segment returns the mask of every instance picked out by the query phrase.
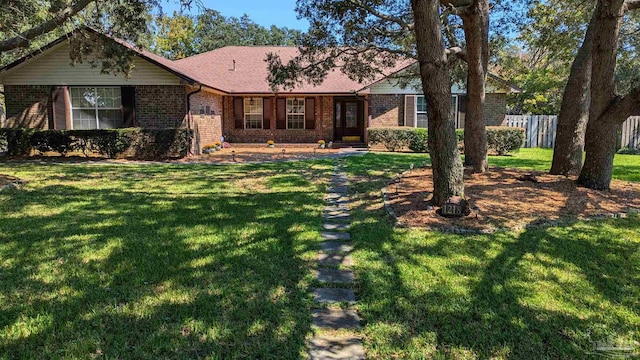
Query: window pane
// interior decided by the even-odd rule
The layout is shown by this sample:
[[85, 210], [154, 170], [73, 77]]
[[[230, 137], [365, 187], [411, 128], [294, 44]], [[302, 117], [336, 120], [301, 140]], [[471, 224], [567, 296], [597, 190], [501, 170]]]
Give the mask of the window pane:
[[304, 119], [305, 115], [304, 98], [287, 98], [287, 129], [304, 129]]
[[287, 128], [290, 129], [304, 129], [304, 115], [297, 114], [293, 115], [289, 114], [287, 120]]
[[428, 128], [428, 119], [427, 114], [417, 114], [417, 127], [420, 128]]
[[335, 126], [339, 128], [340, 126], [341, 128], [341, 119], [342, 121], [341, 112], [341, 103], [339, 102], [338, 101], [335, 105]]
[[356, 128], [357, 126], [357, 104], [353, 102], [347, 102], [345, 105], [345, 127], [348, 128]]
[[96, 103], [96, 96], [93, 88], [84, 88], [80, 87], [78, 88], [74, 87], [70, 89], [71, 102], [73, 108], [94, 108]]
[[426, 113], [427, 109], [427, 105], [426, 100], [424, 96], [418, 95], [416, 98], [416, 102], [417, 112], [419, 112]]
[[245, 129], [262, 129], [263, 111], [263, 98], [244, 98], [244, 107]]
[[97, 124], [95, 116], [96, 114], [94, 109], [72, 109], [73, 123], [73, 129], [97, 129]]
[[120, 128], [122, 125], [122, 114], [121, 110], [99, 110], [98, 114], [99, 118], [99, 128], [102, 129]]

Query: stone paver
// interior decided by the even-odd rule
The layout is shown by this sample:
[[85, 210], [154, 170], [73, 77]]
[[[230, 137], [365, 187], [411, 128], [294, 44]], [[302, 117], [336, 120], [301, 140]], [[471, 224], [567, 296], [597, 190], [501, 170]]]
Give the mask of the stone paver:
[[353, 246], [348, 243], [342, 242], [329, 241], [325, 241], [321, 243], [321, 247], [322, 251], [327, 252], [349, 252], [353, 250]]
[[340, 288], [315, 288], [314, 291], [314, 298], [316, 302], [321, 303], [355, 303], [355, 295], [352, 289]]
[[328, 190], [328, 192], [332, 192], [336, 193], [345, 194], [347, 193], [347, 186], [331, 186]]
[[354, 275], [351, 270], [341, 270], [330, 268], [319, 268], [317, 271], [317, 278], [320, 282], [329, 283], [337, 283], [344, 284], [353, 283]]
[[350, 226], [349, 224], [339, 223], [326, 223], [322, 225], [325, 230], [339, 230], [337, 231], [344, 230], [349, 230]]
[[351, 237], [349, 233], [343, 232], [328, 232], [326, 231], [321, 233], [322, 238], [326, 240], [351, 240]]
[[312, 325], [321, 328], [338, 329], [345, 328], [349, 329], [358, 328], [360, 325], [358, 316], [355, 310], [342, 309], [315, 309], [313, 312], [313, 318]]
[[333, 253], [329, 254], [323, 253], [318, 253], [318, 263], [322, 266], [336, 266], [353, 267], [353, 260], [351, 256], [347, 254], [341, 253]]
[[324, 211], [327, 212], [332, 212], [337, 211], [344, 212], [348, 212], [349, 208], [349, 207], [347, 203], [337, 203], [339, 204], [334, 204], [326, 206], [325, 205]]
[[348, 222], [350, 221], [350, 217], [348, 213], [336, 213], [338, 214], [332, 213], [325, 213], [324, 218], [325, 220], [344, 221]]
[[309, 355], [311, 360], [365, 360], [364, 351], [361, 338], [353, 337], [342, 337], [338, 338], [334, 337], [315, 337], [309, 341]]

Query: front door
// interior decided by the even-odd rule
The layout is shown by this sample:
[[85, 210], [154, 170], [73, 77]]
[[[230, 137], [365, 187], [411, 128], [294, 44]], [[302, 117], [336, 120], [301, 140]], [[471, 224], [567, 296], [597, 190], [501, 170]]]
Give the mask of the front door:
[[356, 98], [334, 98], [334, 137], [336, 141], [351, 142], [363, 142], [364, 118], [364, 101]]

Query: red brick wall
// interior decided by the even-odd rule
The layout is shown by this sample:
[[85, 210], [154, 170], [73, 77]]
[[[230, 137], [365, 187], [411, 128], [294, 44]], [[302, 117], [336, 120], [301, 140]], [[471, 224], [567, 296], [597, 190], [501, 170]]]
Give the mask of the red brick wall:
[[136, 101], [136, 126], [150, 128], [173, 128], [186, 126], [186, 87], [183, 85], [139, 85], [135, 87]]
[[4, 90], [5, 94], [6, 114], [5, 127], [17, 127], [47, 129], [49, 128], [49, 119], [53, 119], [52, 98], [52, 87], [44, 85], [5, 85]]
[[370, 127], [385, 127], [402, 126], [404, 119], [404, 95], [386, 94], [373, 94], [369, 96], [370, 117], [371, 115]]
[[[404, 121], [404, 95], [386, 94], [373, 94], [369, 96], [371, 115], [370, 127], [383, 127], [402, 126]], [[502, 124], [505, 118], [506, 106], [506, 94], [486, 94], [485, 107], [485, 116], [488, 126], [497, 126]], [[460, 123], [464, 124], [465, 113], [460, 113]]]
[[315, 96], [315, 111], [316, 125], [314, 130], [300, 130], [276, 129], [276, 106], [275, 101], [272, 105], [272, 114], [271, 118], [270, 129], [265, 130], [259, 129], [236, 129], [233, 115], [233, 97], [225, 96], [224, 101], [223, 134], [228, 141], [238, 143], [266, 143], [269, 139], [273, 140], [277, 143], [315, 143], [322, 138], [327, 142], [332, 140], [333, 132], [333, 98], [325, 96], [326, 97]]
[[[192, 151], [196, 154], [200, 153], [203, 146], [214, 143], [219, 140], [223, 133], [222, 128], [222, 118], [223, 112], [222, 105], [223, 97], [209, 92], [202, 91], [191, 96], [191, 107], [192, 121], [191, 126], [194, 131], [194, 139]], [[197, 89], [188, 87], [186, 91], [190, 92]], [[207, 113], [207, 107], [209, 107], [209, 113]]]
[[486, 94], [485, 103], [485, 108], [484, 115], [488, 126], [501, 126], [505, 119], [506, 107], [506, 94]]

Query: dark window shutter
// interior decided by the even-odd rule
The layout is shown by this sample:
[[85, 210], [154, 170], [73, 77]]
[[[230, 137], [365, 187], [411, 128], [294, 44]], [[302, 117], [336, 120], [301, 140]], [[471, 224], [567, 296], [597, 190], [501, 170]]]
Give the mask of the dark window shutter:
[[306, 98], [305, 101], [305, 129], [312, 130], [310, 129], [315, 129], [315, 122], [316, 118], [315, 113], [315, 98]]
[[237, 97], [233, 99], [234, 112], [235, 128], [238, 129], [243, 129], [244, 127], [244, 107], [243, 109], [244, 102], [243, 98], [242, 98]]
[[271, 98], [264, 98], [263, 101], [263, 129], [270, 129], [270, 126], [272, 110], [271, 104], [272, 100]]
[[122, 105], [123, 113], [123, 120], [122, 127], [132, 127], [136, 126], [135, 115], [135, 87], [128, 86], [121, 88]]
[[459, 125], [458, 123], [459, 128], [464, 128], [465, 124], [466, 117], [467, 103], [467, 95], [459, 95], [458, 98], [459, 103], [458, 104], [458, 109], [459, 115], [458, 114], [459, 121]]
[[416, 95], [405, 95], [404, 122], [404, 126], [412, 127], [416, 127]]
[[278, 98], [276, 101], [276, 107], [277, 105], [276, 112], [276, 128], [279, 129], [286, 129], [286, 99], [284, 98]]
[[68, 92], [68, 88], [63, 86], [64, 87], [57, 87], [53, 88], [52, 92], [53, 112], [53, 128], [57, 130], [63, 130], [67, 128], [67, 98], [66, 93]]

